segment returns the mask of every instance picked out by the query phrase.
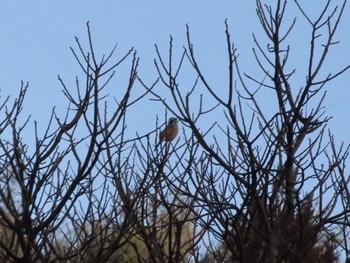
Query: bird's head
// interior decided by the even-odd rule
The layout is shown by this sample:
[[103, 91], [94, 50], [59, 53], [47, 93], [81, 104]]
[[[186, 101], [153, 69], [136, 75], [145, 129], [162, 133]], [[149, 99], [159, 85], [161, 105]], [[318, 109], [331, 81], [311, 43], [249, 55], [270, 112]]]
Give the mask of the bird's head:
[[176, 118], [172, 117], [169, 119], [168, 125], [169, 124], [176, 124], [178, 120]]

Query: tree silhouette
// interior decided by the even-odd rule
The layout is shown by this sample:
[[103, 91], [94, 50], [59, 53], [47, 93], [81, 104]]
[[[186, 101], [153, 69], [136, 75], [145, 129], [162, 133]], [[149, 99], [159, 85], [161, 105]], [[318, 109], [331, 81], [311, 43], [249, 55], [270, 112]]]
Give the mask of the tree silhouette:
[[[86, 49], [77, 37], [76, 48], [70, 48], [83, 76], [78, 78], [73, 86], [58, 78], [67, 102], [67, 111], [63, 117], [53, 110], [45, 130], [41, 131], [34, 120], [34, 145], [24, 141], [23, 134], [28, 131], [31, 121], [23, 112], [23, 101], [29, 86], [23, 82], [17, 99], [7, 98], [1, 102], [0, 136], [0, 259], [5, 262], [337, 262], [340, 252], [349, 258], [349, 223], [350, 206], [349, 177], [345, 167], [350, 148], [344, 144], [337, 147], [333, 135], [326, 129], [328, 120], [323, 105], [326, 85], [350, 68], [349, 64], [335, 72], [324, 73], [329, 53], [336, 43], [335, 37], [347, 0], [333, 8], [328, 0], [317, 18], [311, 19], [298, 1], [294, 2], [304, 23], [310, 27], [309, 56], [300, 58], [306, 66], [306, 71], [296, 70], [290, 62], [293, 49], [289, 34], [295, 30], [296, 19], [286, 23], [289, 3], [279, 0], [272, 7], [256, 0], [256, 11], [266, 39], [253, 35], [255, 63], [262, 72], [253, 74], [241, 72], [239, 55], [230, 35], [229, 22], [225, 22], [228, 62], [227, 85], [224, 89], [202, 70], [187, 26], [187, 43], [182, 54], [176, 58], [172, 37], [167, 55], [162, 54], [160, 47], [156, 45], [155, 67], [159, 77], [152, 83], [146, 83], [138, 69], [139, 58], [133, 48], [120, 56], [114, 47], [111, 52], [99, 58], [95, 52], [92, 34], [87, 23], [88, 45]], [[128, 112], [141, 103], [156, 103], [165, 109], [165, 124], [171, 115], [178, 118], [183, 128], [181, 136], [171, 142], [157, 143], [162, 126], [157, 122], [154, 129], [145, 134], [131, 136], [127, 129], [129, 118]], [[128, 75], [116, 74], [123, 65], [130, 67]], [[115, 83], [116, 77], [124, 80]], [[269, 103], [263, 100], [268, 95]]]
[[[318, 244], [323, 233], [328, 233], [332, 236], [338, 235], [339, 231], [347, 235], [344, 226], [348, 225], [349, 206], [345, 200], [349, 200], [348, 194], [342, 194], [340, 189], [348, 189], [349, 179], [344, 172], [345, 162], [349, 148], [344, 146], [336, 150], [333, 136], [326, 132], [326, 125], [329, 119], [325, 114], [323, 106], [324, 95], [323, 90], [325, 85], [348, 69], [349, 65], [338, 71], [323, 76], [320, 70], [324, 67], [330, 49], [336, 43], [334, 36], [347, 1], [331, 10], [329, 0], [321, 13], [313, 22], [296, 0], [296, 5], [312, 30], [309, 56], [304, 60], [307, 67], [306, 80], [299, 83], [295, 77], [297, 71], [289, 65], [291, 50], [288, 39], [295, 26], [295, 20], [285, 26], [284, 18], [287, 8], [287, 1], [277, 1], [275, 8], [265, 5], [257, 0], [257, 14], [267, 39], [265, 48], [262, 41], [253, 35], [255, 47], [253, 51], [257, 64], [264, 75], [261, 79], [249, 74], [241, 72], [236, 48], [232, 42], [227, 23], [226, 30], [228, 61], [228, 80], [226, 92], [219, 91], [213, 82], [205, 76], [200, 67], [188, 28], [187, 35], [187, 45], [179, 62], [174, 64], [172, 40], [169, 49], [169, 61], [157, 49], [158, 59], [156, 65], [162, 84], [168, 88], [172, 101], [153, 92], [155, 97], [190, 129], [193, 137], [187, 141], [189, 149], [201, 148], [203, 158], [193, 169], [198, 176], [191, 176], [192, 182], [200, 197], [191, 195], [204, 210], [204, 215], [201, 219], [210, 233], [223, 242], [236, 262], [302, 262], [310, 249]], [[181, 69], [189, 66], [194, 70], [193, 85], [189, 90], [184, 89], [185, 84], [181, 83]], [[201, 126], [200, 121], [216, 111], [223, 112], [214, 125], [205, 130]], [[269, 105], [276, 105], [275, 110], [272, 114], [259, 97], [264, 92], [269, 94]], [[313, 214], [307, 215], [303, 207], [309, 207], [313, 204], [318, 208]], [[196, 107], [191, 103], [199, 94], [200, 100]], [[335, 209], [337, 205], [342, 206], [340, 212]], [[323, 164], [319, 163], [320, 158], [327, 161]], [[204, 101], [214, 101], [208, 106]], [[333, 242], [340, 243], [334, 237]], [[326, 196], [332, 196], [328, 201]]]

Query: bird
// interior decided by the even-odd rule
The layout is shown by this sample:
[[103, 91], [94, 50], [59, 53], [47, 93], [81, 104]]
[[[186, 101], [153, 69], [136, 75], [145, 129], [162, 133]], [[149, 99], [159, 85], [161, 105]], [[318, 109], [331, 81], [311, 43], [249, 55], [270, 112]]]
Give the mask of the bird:
[[178, 121], [176, 118], [172, 117], [169, 120], [168, 124], [164, 130], [160, 132], [160, 134], [159, 138], [160, 142], [166, 141], [167, 142], [172, 141], [178, 134]]

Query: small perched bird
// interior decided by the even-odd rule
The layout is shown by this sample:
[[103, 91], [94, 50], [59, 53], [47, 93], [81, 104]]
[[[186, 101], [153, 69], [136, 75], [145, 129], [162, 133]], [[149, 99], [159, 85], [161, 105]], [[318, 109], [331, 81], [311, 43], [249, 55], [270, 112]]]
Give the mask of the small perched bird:
[[160, 142], [167, 141], [172, 141], [178, 134], [178, 123], [177, 125], [178, 120], [176, 118], [172, 117], [171, 119], [170, 117], [168, 124], [164, 130], [160, 132]]

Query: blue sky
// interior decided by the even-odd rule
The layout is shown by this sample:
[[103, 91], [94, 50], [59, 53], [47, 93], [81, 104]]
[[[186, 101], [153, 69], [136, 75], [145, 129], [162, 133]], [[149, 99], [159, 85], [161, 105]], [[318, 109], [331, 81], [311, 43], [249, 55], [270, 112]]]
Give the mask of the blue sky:
[[[75, 76], [81, 73], [69, 49], [70, 46], [75, 47], [74, 37], [78, 36], [83, 44], [87, 44], [86, 37], [86, 21], [90, 22], [96, 49], [100, 54], [107, 53], [118, 42], [117, 57], [119, 57], [133, 46], [141, 58], [139, 73], [150, 84], [157, 76], [153, 63], [155, 56], [154, 46], [156, 42], [166, 57], [168, 48], [169, 35], [174, 36], [174, 48], [180, 53], [185, 42], [185, 24], [189, 24], [199, 61], [213, 83], [222, 81], [220, 76], [225, 76], [222, 70], [227, 64], [224, 28], [224, 21], [227, 17], [233, 39], [240, 55], [242, 70], [251, 74], [261, 74], [256, 66], [252, 53], [253, 42], [252, 37], [253, 32], [261, 36], [261, 30], [255, 10], [255, 1], [240, 1], [224, 0], [219, 2], [206, 0], [186, 1], [103, 1], [81, 0], [41, 1], [7, 1], [0, 4], [0, 30], [1, 34], [0, 51], [0, 66], [1, 100], [8, 95], [15, 96], [20, 86], [20, 81], [29, 82], [30, 87], [25, 106], [25, 114], [33, 114], [32, 119], [47, 123], [52, 107], [63, 108], [67, 105], [61, 92], [61, 88], [57, 78], [58, 73], [67, 82], [73, 84]], [[350, 71], [326, 87], [328, 94], [325, 104], [327, 115], [334, 116], [329, 125], [338, 140], [349, 142], [349, 125], [346, 119], [350, 100]], [[305, 65], [302, 50], [310, 41], [305, 21], [297, 11], [293, 1], [289, 1], [290, 12], [287, 18], [290, 22], [293, 16], [299, 16], [295, 30], [291, 35], [291, 48], [295, 47], [290, 66], [297, 68], [301, 81], [304, 76], [301, 70]], [[334, 48], [326, 69], [336, 70], [350, 62], [350, 39], [347, 26], [350, 22], [350, 9], [348, 5], [336, 38], [342, 42]], [[142, 119], [151, 125], [144, 130], [153, 130], [156, 113], [161, 114], [160, 109], [150, 104], [146, 106], [149, 114]], [[300, 1], [314, 16], [320, 5], [318, 0]]]

